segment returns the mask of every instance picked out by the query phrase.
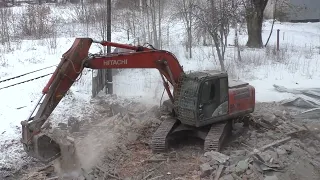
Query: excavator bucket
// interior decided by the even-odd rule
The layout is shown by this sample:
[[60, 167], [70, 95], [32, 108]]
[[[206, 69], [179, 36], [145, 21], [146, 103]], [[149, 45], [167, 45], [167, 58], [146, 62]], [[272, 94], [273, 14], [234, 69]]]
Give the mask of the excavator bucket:
[[21, 142], [23, 143], [25, 151], [31, 156], [44, 162], [49, 162], [55, 159], [61, 155], [61, 145], [65, 146], [69, 146], [71, 142], [66, 142], [65, 138], [56, 133], [56, 135], [48, 135], [44, 130], [47, 124], [47, 119], [63, 97], [64, 97], [72, 85], [80, 75], [84, 67], [84, 63], [88, 58], [89, 49], [93, 41], [89, 38], [77, 38], [70, 49], [64, 54], [58, 66], [43, 91], [44, 100], [40, 104], [40, 100], [35, 109], [39, 106], [39, 109], [34, 117], [22, 122], [22, 138]]
[[37, 159], [41, 161], [46, 163], [51, 161], [59, 157], [60, 157], [61, 153], [60, 145], [50, 137], [47, 135], [43, 133], [39, 133], [39, 134], [33, 136], [31, 140], [33, 146], [24, 144], [24, 150], [26, 151], [28, 155]]

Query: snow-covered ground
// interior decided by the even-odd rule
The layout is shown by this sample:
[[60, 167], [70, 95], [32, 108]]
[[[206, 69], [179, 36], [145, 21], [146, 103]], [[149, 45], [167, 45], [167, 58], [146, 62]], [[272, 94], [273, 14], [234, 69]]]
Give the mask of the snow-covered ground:
[[[256, 88], [256, 100], [261, 102], [278, 101], [295, 96], [287, 93], [279, 93], [274, 90], [273, 85], [280, 85], [290, 88], [309, 88], [320, 87], [320, 23], [276, 23], [274, 32], [267, 48], [257, 50], [242, 48], [242, 62], [235, 61], [236, 53], [232, 46], [228, 47], [226, 58], [226, 66], [229, 73], [234, 78], [249, 82]], [[50, 76], [5, 89], [0, 89], [0, 151], [0, 167], [19, 168], [24, 162], [20, 159], [25, 156], [19, 141], [21, 134], [20, 121], [25, 120], [29, 115], [41, 95], [41, 91], [50, 77]], [[4, 47], [0, 47], [0, 81], [12, 77], [35, 70], [58, 64], [63, 53], [67, 51], [72, 44], [75, 37], [82, 37], [87, 35], [82, 31], [73, 28], [85, 28], [70, 21], [69, 25], [64, 25], [65, 31], [57, 39], [57, 49], [50, 48], [48, 40], [25, 40], [11, 44], [13, 50], [9, 52], [3, 51]], [[129, 98], [153, 104], [159, 104], [163, 90], [162, 83], [158, 71], [150, 69], [132, 69], [125, 71], [114, 77], [114, 93], [119, 96]], [[183, 46], [184, 29], [182, 23], [170, 23], [169, 37], [163, 36], [169, 43], [164, 43], [164, 49], [171, 51], [176, 55], [186, 71], [193, 70], [219, 69], [218, 61], [212, 53], [212, 47], [197, 46], [193, 47], [193, 59], [186, 58], [188, 54]], [[71, 116], [81, 117], [81, 110], [90, 110], [91, 86], [92, 70], [86, 70], [80, 80], [74, 84], [69, 95], [63, 99], [54, 112], [52, 118], [56, 122], [62, 122]], [[0, 88], [32, 78], [53, 72], [55, 67], [51, 68], [10, 81], [0, 83]], [[121, 32], [113, 32], [112, 37], [113, 41], [126, 43], [126, 34]], [[271, 22], [265, 22], [263, 29], [263, 41], [266, 42], [271, 28]], [[279, 55], [275, 55], [276, 29], [280, 29], [280, 50]], [[247, 37], [244, 32], [240, 37], [240, 44], [245, 45]], [[59, 14], [64, 17], [65, 11], [61, 9], [54, 9], [55, 14]], [[93, 47], [91, 51], [96, 52], [99, 48]], [[88, 36], [97, 38], [93, 32]], [[229, 42], [233, 42], [233, 37], [231, 33]]]

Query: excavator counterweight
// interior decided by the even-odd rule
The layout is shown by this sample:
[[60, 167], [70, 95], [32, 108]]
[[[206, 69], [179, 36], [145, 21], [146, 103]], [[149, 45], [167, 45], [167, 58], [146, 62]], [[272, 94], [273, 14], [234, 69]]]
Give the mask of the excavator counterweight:
[[[254, 111], [255, 101], [255, 91], [253, 87], [247, 83], [242, 83], [229, 81], [227, 73], [218, 71], [210, 71], [194, 72], [186, 74], [176, 57], [171, 53], [167, 51], [139, 46], [133, 46], [105, 41], [100, 42], [87, 38], [77, 38], [70, 49], [62, 55], [61, 61], [47, 84], [42, 92], [44, 99], [41, 98], [35, 108], [39, 108], [34, 117], [33, 112], [27, 120], [21, 122], [22, 126], [22, 142], [25, 150], [29, 155], [45, 162], [51, 161], [60, 156], [60, 144], [47, 134], [42, 131], [47, 128], [48, 118], [76, 80], [79, 78], [84, 68], [97, 69], [128, 68], [152, 68], [158, 70], [169, 98], [165, 104], [168, 108], [171, 116], [163, 121], [152, 137], [152, 142], [151, 146], [154, 151], [163, 151], [167, 150], [168, 144], [168, 137], [175, 134], [183, 132], [182, 134], [200, 137], [205, 141], [204, 150], [220, 150], [222, 142], [230, 131], [230, 120], [237, 117], [246, 115]], [[104, 55], [97, 54], [89, 55], [89, 50], [92, 43], [98, 43], [104, 46], [112, 46], [132, 50], [135, 52], [111, 53]]]

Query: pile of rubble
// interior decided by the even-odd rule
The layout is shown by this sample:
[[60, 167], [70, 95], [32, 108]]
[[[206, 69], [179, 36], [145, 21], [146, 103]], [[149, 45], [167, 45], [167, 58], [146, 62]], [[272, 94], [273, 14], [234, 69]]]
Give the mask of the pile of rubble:
[[[152, 134], [161, 122], [159, 111], [159, 107], [152, 107], [129, 101], [119, 103], [118, 97], [97, 99], [92, 103], [93, 111], [85, 115], [82, 119], [70, 118], [67, 124], [59, 124], [60, 128], [73, 138], [77, 148], [77, 154], [81, 164], [80, 173], [82, 177], [77, 179], [89, 180], [94, 179], [139, 180], [143, 179], [164, 180], [275, 180], [316, 180], [320, 179], [320, 140], [319, 136], [320, 122], [316, 121], [297, 121], [294, 117], [299, 111], [289, 109], [278, 103], [257, 103], [255, 111], [247, 123], [237, 122], [233, 124], [232, 136], [228, 140], [220, 152], [203, 152], [203, 144], [199, 140], [175, 143], [167, 154], [154, 154], [148, 144]], [[73, 171], [63, 172], [64, 168], [56, 165], [54, 170], [61, 175], [75, 175]]]
[[269, 107], [268, 110], [273, 112], [267, 112], [261, 107], [252, 115], [250, 122], [251, 127], [242, 127], [241, 124], [235, 124], [233, 132], [235, 139], [226, 146], [221, 153], [213, 151], [207, 152], [200, 158], [201, 162], [200, 169], [201, 179], [228, 180], [280, 180], [298, 179], [313, 180], [320, 179], [320, 147], [319, 126], [312, 129], [304, 124], [300, 125], [299, 123], [293, 121], [294, 119], [290, 113], [275, 103], [274, 105], [268, 103], [259, 106], [274, 106], [273, 108]]
[[[140, 131], [147, 127], [158, 126], [161, 122], [159, 118], [160, 114], [158, 112], [159, 110], [157, 106], [147, 106], [143, 104], [132, 101], [127, 101], [119, 99], [115, 96], [107, 98], [95, 99], [92, 103], [94, 111], [92, 113], [84, 115], [81, 122], [73, 117], [69, 118], [68, 123], [60, 123], [59, 126], [65, 132], [69, 138], [73, 139], [76, 152], [72, 152], [73, 154], [66, 152], [62, 153], [62, 157], [55, 162], [55, 170], [58, 172], [59, 176], [65, 179], [70, 179], [75, 178], [88, 180], [97, 177], [105, 177], [118, 179], [115, 170], [120, 157], [128, 153], [127, 144], [134, 142], [142, 135]], [[68, 162], [72, 162], [72, 169], [69, 168]], [[62, 134], [61, 130], [58, 134]], [[70, 159], [73, 155], [74, 159]]]

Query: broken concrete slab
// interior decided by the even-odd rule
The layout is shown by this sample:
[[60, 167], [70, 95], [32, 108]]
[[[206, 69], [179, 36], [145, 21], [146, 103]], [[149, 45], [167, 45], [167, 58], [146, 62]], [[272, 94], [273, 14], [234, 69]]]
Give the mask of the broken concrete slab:
[[269, 154], [271, 157], [272, 158], [268, 161], [274, 161], [278, 159], [278, 155], [277, 152], [271, 150], [267, 150], [263, 153]]
[[203, 163], [205, 164], [201, 164], [200, 167], [201, 177], [205, 177], [211, 174], [214, 169], [215, 168], [211, 167], [209, 163]]
[[139, 134], [134, 132], [128, 132], [128, 134], [127, 138], [129, 142], [133, 142], [137, 140], [139, 138]]
[[209, 157], [201, 156], [200, 159], [201, 164], [202, 163], [206, 163], [210, 162], [211, 158]]
[[230, 157], [219, 152], [213, 151], [209, 151], [211, 152], [207, 152], [203, 155], [206, 157], [210, 157], [212, 161], [213, 160], [220, 162], [218, 163], [223, 163], [227, 162], [230, 158]]
[[283, 155], [287, 154], [287, 153], [286, 149], [279, 147], [276, 149], [277, 154], [279, 155]]
[[235, 169], [237, 174], [241, 174], [245, 172], [248, 168], [249, 167], [249, 163], [245, 160], [241, 160], [243, 161], [239, 161], [237, 164]]
[[273, 114], [263, 114], [262, 118], [266, 121], [273, 125], [277, 124], [278, 120], [277, 120], [275, 115]]
[[285, 88], [284, 86], [274, 85], [272, 86], [274, 87], [276, 91], [280, 92], [289, 93], [296, 94], [300, 94], [303, 93], [299, 90]]
[[320, 106], [318, 105], [314, 102], [310, 101], [300, 97], [299, 97], [295, 99], [286, 100], [282, 102], [282, 105], [287, 106], [293, 106], [303, 108], [316, 108]]

